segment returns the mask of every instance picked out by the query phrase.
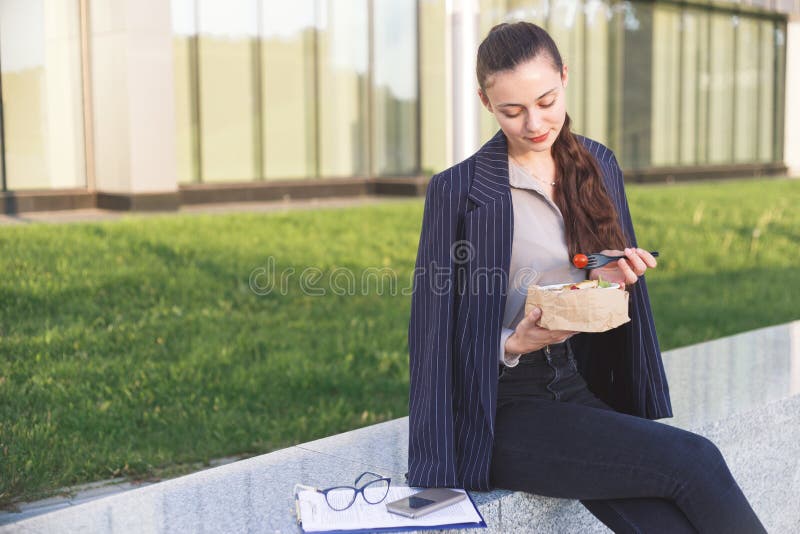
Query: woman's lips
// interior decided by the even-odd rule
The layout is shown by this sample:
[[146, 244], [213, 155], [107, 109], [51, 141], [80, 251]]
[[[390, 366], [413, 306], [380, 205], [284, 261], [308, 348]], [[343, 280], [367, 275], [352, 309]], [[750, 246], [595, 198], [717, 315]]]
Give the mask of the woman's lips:
[[527, 138], [530, 142], [538, 143], [542, 142], [546, 140], [549, 134], [549, 132], [545, 132], [545, 133], [538, 137], [531, 137]]

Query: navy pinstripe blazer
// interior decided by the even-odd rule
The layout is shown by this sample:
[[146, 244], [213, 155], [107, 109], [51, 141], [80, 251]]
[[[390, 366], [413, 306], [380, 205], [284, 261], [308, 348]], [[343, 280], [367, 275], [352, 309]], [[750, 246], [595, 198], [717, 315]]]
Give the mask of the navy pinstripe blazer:
[[[513, 231], [513, 219], [505, 136], [500, 130], [475, 155], [432, 178], [428, 186], [416, 266], [408, 336], [410, 359], [409, 445], [408, 483], [415, 487], [459, 487], [488, 491], [498, 379], [498, 356], [502, 319], [505, 308]], [[652, 419], [672, 416], [668, 389], [645, 282], [644, 277], [630, 288], [631, 322], [602, 334], [578, 334], [571, 339], [579, 369], [592, 392], [617, 411]], [[637, 246], [619, 166], [613, 153], [599, 142], [579, 137], [602, 169], [604, 182], [619, 215], [622, 227], [631, 245]]]

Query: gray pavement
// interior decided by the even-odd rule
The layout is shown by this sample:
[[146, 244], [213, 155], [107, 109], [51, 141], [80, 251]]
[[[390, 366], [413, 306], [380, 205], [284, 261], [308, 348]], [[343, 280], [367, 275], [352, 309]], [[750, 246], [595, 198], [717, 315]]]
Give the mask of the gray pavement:
[[[0, 526], [20, 521], [50, 512], [83, 504], [97, 499], [111, 496], [158, 483], [167, 479], [155, 479], [143, 481], [129, 481], [125, 476], [59, 489], [54, 496], [47, 498], [29, 502], [19, 502], [4, 510], [0, 509]], [[197, 472], [229, 464], [246, 458], [233, 456], [211, 460], [207, 466], [195, 470]]]

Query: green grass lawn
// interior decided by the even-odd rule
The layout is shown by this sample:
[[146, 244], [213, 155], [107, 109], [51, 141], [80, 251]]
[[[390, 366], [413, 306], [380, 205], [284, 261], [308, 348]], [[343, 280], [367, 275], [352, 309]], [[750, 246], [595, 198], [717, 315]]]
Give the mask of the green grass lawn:
[[[0, 226], [0, 505], [39, 497], [56, 488], [116, 476], [145, 477], [214, 457], [260, 453], [407, 414], [407, 330], [410, 282], [422, 213], [422, 200], [411, 201], [346, 209], [257, 214], [133, 217], [103, 224]], [[800, 214], [791, 201], [800, 198], [800, 181], [770, 180], [688, 185], [630, 187], [628, 192], [641, 246], [661, 252], [659, 267], [648, 276], [662, 346], [666, 349], [799, 318], [791, 273], [798, 250]], [[366, 292], [360, 286], [363, 273], [385, 267], [397, 274], [397, 287], [371, 278]], [[250, 289], [249, 277], [264, 285], [263, 272], [274, 259], [275, 288], [259, 296]], [[351, 287], [347, 271], [355, 274], [357, 287]]]

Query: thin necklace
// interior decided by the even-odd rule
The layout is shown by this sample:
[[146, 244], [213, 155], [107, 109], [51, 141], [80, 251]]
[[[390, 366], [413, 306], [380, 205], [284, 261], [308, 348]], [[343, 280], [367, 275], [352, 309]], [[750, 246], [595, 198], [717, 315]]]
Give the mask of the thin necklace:
[[517, 160], [513, 156], [509, 154], [509, 157], [519, 166], [531, 175], [535, 179], [541, 183], [546, 185], [555, 186], [555, 181], [550, 181], [544, 180], [540, 178], [529, 169]]

